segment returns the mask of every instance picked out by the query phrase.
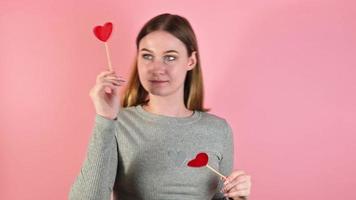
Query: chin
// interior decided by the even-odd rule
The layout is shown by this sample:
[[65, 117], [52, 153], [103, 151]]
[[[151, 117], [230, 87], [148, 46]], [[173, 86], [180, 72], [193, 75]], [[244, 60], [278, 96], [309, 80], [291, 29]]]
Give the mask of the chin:
[[172, 92], [161, 90], [163, 89], [155, 89], [147, 91], [152, 95], [159, 96], [170, 96], [168, 95], [172, 94]]
[[157, 96], [168, 96], [172, 95], [178, 91], [178, 89], [169, 87], [160, 87], [162, 88], [156, 87], [150, 87], [149, 89], [148, 87], [146, 91], [152, 95]]
[[179, 87], [175, 87], [172, 85], [168, 85], [163, 87], [159, 87], [150, 85], [144, 85], [145, 90], [152, 95], [156, 96], [160, 96], [164, 97], [165, 96], [169, 96], [174, 94], [178, 92], [180, 92], [178, 91], [183, 88]]

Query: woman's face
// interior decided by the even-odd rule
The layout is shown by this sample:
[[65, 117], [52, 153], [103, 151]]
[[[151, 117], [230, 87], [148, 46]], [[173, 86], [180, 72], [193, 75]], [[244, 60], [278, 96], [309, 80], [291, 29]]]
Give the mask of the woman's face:
[[184, 88], [184, 82], [187, 71], [193, 69], [196, 63], [195, 51], [189, 58], [185, 45], [178, 39], [169, 33], [164, 31], [154, 31], [142, 38], [139, 44], [137, 62], [139, 78], [141, 83], [145, 89], [147, 91], [152, 95], [163, 96], [167, 96], [178, 93], [183, 94]]

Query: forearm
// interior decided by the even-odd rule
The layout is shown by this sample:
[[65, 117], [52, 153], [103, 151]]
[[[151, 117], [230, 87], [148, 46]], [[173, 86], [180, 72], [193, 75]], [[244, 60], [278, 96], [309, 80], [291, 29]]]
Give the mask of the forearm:
[[117, 163], [117, 148], [115, 134], [116, 128], [113, 120], [108, 119], [98, 115], [95, 116], [95, 124], [92, 136], [89, 143], [86, 158], [79, 174], [72, 187], [69, 195], [69, 199], [92, 199], [109, 200], [110, 198], [116, 175]]

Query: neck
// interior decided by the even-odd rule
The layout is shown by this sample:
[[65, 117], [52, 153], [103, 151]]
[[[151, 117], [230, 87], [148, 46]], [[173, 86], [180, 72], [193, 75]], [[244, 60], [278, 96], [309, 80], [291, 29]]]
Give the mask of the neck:
[[193, 111], [189, 110], [185, 107], [184, 102], [183, 100], [179, 101], [177, 101], [177, 97], [167, 97], [155, 96], [150, 94], [149, 102], [144, 106], [142, 107], [147, 111], [156, 114], [174, 117], [187, 117], [192, 115]]

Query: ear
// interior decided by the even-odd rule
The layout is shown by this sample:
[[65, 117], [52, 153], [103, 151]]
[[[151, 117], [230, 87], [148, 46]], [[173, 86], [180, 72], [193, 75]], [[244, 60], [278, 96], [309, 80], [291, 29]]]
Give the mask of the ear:
[[188, 62], [187, 71], [191, 70], [195, 67], [197, 63], [197, 59], [196, 54], [198, 52], [194, 51], [193, 51], [191, 55], [188, 59]]

